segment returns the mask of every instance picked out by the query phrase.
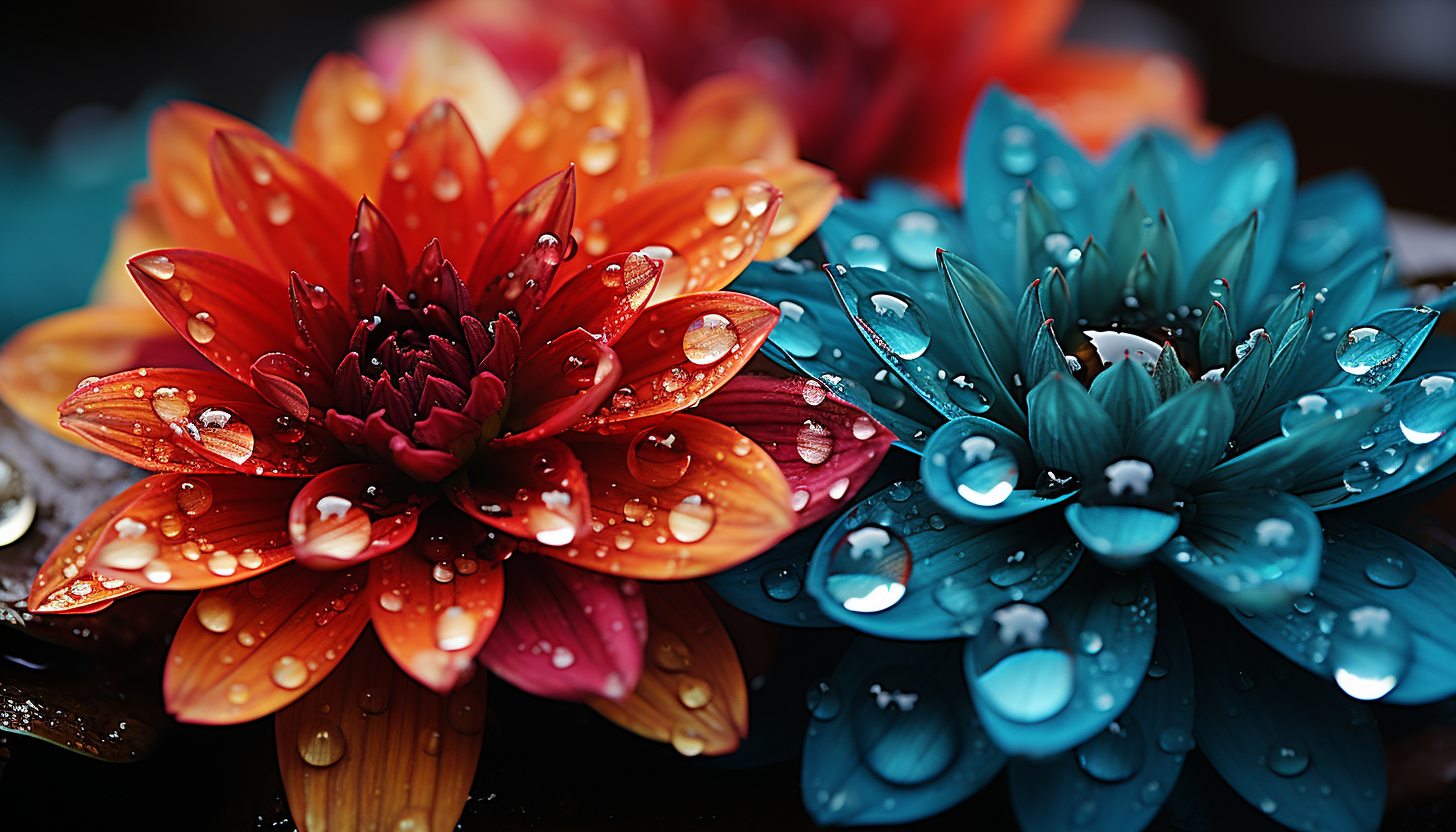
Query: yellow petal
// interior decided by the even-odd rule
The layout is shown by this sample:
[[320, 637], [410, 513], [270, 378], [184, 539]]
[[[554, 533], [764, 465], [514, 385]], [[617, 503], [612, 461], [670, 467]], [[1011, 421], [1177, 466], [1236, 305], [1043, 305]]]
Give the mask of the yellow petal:
[[785, 162], [750, 163], [744, 166], [761, 174], [782, 192], [782, 200], [763, 245], [755, 259], [770, 260], [786, 256], [818, 228], [831, 211], [842, 190], [832, 171], [803, 161], [790, 160]]
[[473, 44], [442, 30], [428, 29], [420, 32], [412, 39], [401, 76], [398, 100], [406, 118], [412, 118], [437, 98], [449, 98], [461, 112], [482, 151], [492, 152], [515, 121], [521, 109], [520, 97], [496, 61], [487, 53]]
[[130, 207], [113, 225], [112, 242], [90, 296], [90, 303], [98, 305], [130, 305], [151, 307], [137, 286], [125, 265], [133, 255], [156, 249], [173, 247], [174, 243], [163, 225], [154, 188], [150, 183], [144, 183], [133, 190], [129, 197]]
[[711, 166], [734, 166], [754, 160], [769, 162], [790, 162], [798, 157], [796, 132], [792, 121], [754, 78], [728, 73], [712, 77], [694, 85], [676, 102], [660, 133], [656, 153], [658, 175]]

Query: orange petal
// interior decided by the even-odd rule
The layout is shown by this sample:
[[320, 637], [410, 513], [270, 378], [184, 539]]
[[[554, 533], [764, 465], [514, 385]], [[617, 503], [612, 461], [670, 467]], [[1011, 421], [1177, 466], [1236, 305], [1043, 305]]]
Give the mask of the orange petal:
[[705, 292], [677, 297], [646, 310], [613, 346], [623, 368], [620, 380], [621, 388], [603, 410], [583, 422], [599, 425], [610, 425], [638, 418], [663, 415], [689, 408], [733, 377], [750, 359], [772, 330], [780, 314], [776, 307], [748, 296], [726, 292]]
[[600, 697], [587, 700], [593, 709], [615, 723], [648, 739], [669, 743], [684, 756], [727, 754], [737, 748], [748, 729], [747, 694], [742, 668], [727, 632], [700, 589], [689, 582], [642, 585], [648, 613], [648, 638], [642, 676], [632, 695], [621, 703]]
[[91, 555], [99, 538], [111, 528], [111, 524], [135, 499], [135, 491], [160, 478], [150, 477], [125, 490], [96, 509], [68, 538], [49, 555], [34, 577], [27, 601], [30, 612], [55, 613], [96, 612], [118, 598], [140, 592], [142, 588], [113, 577], [99, 575], [90, 565]]
[[787, 162], [774, 162], [749, 165], [751, 169], [763, 175], [782, 193], [782, 201], [770, 226], [767, 238], [756, 256], [757, 260], [770, 260], [786, 256], [813, 233], [830, 213], [841, 192], [838, 182], [831, 171], [806, 162], [792, 160]]
[[475, 658], [498, 620], [504, 593], [504, 571], [500, 565], [475, 558], [475, 525], [448, 507], [425, 516], [425, 523], [435, 523], [420, 531], [405, 548], [381, 556], [371, 563], [367, 595], [376, 633], [397, 664], [416, 681], [442, 694], [470, 679], [476, 669]]
[[720, 289], [745, 269], [759, 251], [776, 216], [782, 194], [763, 176], [738, 168], [701, 169], [668, 177], [639, 190], [598, 218], [586, 222], [590, 215], [580, 210], [578, 224], [586, 224], [580, 247], [592, 259], [613, 251], [641, 250], [646, 256], [664, 261], [663, 274], [651, 302], [658, 303], [680, 294]]
[[542, 553], [594, 571], [655, 580], [688, 579], [716, 573], [767, 550], [796, 527], [789, 486], [767, 453], [732, 428], [687, 414], [677, 414], [655, 426], [614, 436], [570, 435], [570, 446], [587, 473], [593, 521], [590, 532], [577, 538], [571, 546], [539, 548]]
[[0, 349], [0, 399], [27, 420], [71, 442], [91, 447], [73, 432], [62, 428], [55, 411], [83, 379], [114, 373], [145, 363], [175, 364], [180, 362], [162, 356], [200, 358], [153, 309], [128, 306], [85, 307], [41, 319], [16, 332]]
[[476, 254], [494, 216], [490, 170], [461, 114], [448, 100], [440, 100], [423, 110], [410, 126], [402, 145], [392, 153], [380, 187], [380, 209], [393, 220], [407, 262], [414, 262], [434, 238], [439, 240], [448, 259], [463, 264], [474, 262]]
[[311, 479], [299, 492], [288, 512], [288, 527], [295, 555], [302, 564], [314, 569], [333, 570], [360, 563], [401, 547], [416, 533], [419, 514], [437, 498], [428, 492], [423, 496], [416, 490], [419, 484], [391, 466], [369, 463], [356, 463], [333, 468]]
[[[285, 524], [290, 502], [303, 483], [296, 480], [255, 478], [238, 475], [190, 475], [171, 473], [150, 477], [124, 491], [130, 501], [92, 514], [75, 533], [86, 540], [85, 557], [96, 572], [106, 578], [118, 578], [145, 589], [195, 590], [230, 584], [279, 567], [293, 559]], [[75, 552], [69, 542], [62, 550]]]
[[766, 162], [790, 162], [798, 158], [797, 138], [792, 119], [778, 105], [757, 79], [747, 75], [724, 73], [704, 80], [694, 85], [678, 98], [659, 135], [656, 151], [656, 174], [663, 175], [705, 167], [734, 166], [754, 160]]
[[445, 698], [422, 687], [400, 672], [372, 635], [364, 635], [336, 671], [296, 703], [279, 712], [275, 721], [279, 764], [292, 817], [301, 832], [334, 832], [338, 830], [408, 830], [412, 832], [453, 832], [466, 803], [482, 748], [485, 723], [485, 675]]
[[495, 447], [475, 459], [446, 485], [446, 496], [459, 509], [479, 522], [518, 538], [556, 545], [565, 545], [586, 531], [591, 521], [589, 484], [580, 464], [566, 444], [553, 438], [545, 438], [517, 446]]
[[148, 167], [150, 179], [156, 186], [159, 213], [168, 235], [176, 244], [204, 249], [257, 264], [261, 262], [239, 235], [217, 192], [209, 155], [209, 144], [214, 131], [222, 130], [238, 131], [261, 137], [262, 133], [247, 123], [227, 114], [199, 104], [178, 101], [158, 109], [152, 117], [148, 139]]
[[558, 267], [563, 259], [576, 207], [577, 183], [575, 167], [566, 167], [537, 183], [506, 209], [494, 224], [467, 276], [465, 282], [481, 319], [489, 319], [494, 313], [514, 310], [522, 323], [530, 319], [551, 287]]
[[410, 45], [404, 68], [400, 76], [398, 102], [406, 118], [416, 115], [438, 98], [447, 98], [460, 110], [481, 148], [488, 152], [495, 149], [520, 112], [521, 102], [515, 88], [492, 57], [477, 46], [444, 30], [428, 30], [416, 35]]
[[348, 297], [348, 242], [354, 226], [356, 200], [346, 195], [338, 186], [302, 158], [265, 136], [223, 130], [213, 135], [210, 152], [218, 193], [241, 238], [248, 244], [271, 277], [285, 277], [294, 270], [310, 282], [325, 286], [334, 297]]
[[616, 391], [623, 369], [616, 353], [586, 330], [577, 328], [559, 335], [522, 361], [512, 389], [512, 409], [504, 428], [511, 433], [501, 441], [513, 443], [532, 442], [568, 429], [596, 410]]
[[522, 353], [529, 355], [563, 333], [579, 328], [591, 333], [606, 345], [613, 345], [636, 319], [648, 302], [661, 276], [662, 264], [636, 252], [611, 255], [589, 265], [570, 279], [553, 284], [551, 294], [541, 308], [522, 329]]
[[324, 428], [312, 424], [302, 425], [275, 406], [264, 402], [253, 390], [218, 372], [165, 368], [128, 371], [84, 384], [62, 404], [61, 424], [113, 456], [149, 470], [204, 474], [238, 472], [259, 476], [309, 476], [347, 461], [348, 454]]
[[323, 57], [312, 71], [296, 109], [292, 130], [292, 146], [299, 155], [335, 181], [346, 194], [356, 198], [365, 194], [379, 195], [377, 191], [390, 149], [402, 140], [406, 116], [392, 101], [382, 82], [359, 57], [350, 54], [334, 53]]
[[550, 174], [575, 162], [580, 180], [577, 207], [578, 225], [600, 214], [635, 191], [650, 171], [650, 137], [652, 120], [648, 92], [639, 56], [617, 48], [603, 51], [547, 83], [526, 101], [521, 115], [492, 158], [492, 166], [500, 183], [500, 194], [509, 199]]
[[168, 711], [180, 721], [207, 724], [235, 724], [266, 716], [291, 703], [319, 683], [338, 664], [369, 622], [368, 605], [358, 598], [366, 578], [363, 568], [334, 572], [315, 572], [296, 565], [289, 565], [247, 581], [201, 592], [178, 628], [168, 656], [163, 686]]
[[89, 303], [96, 305], [132, 305], [146, 307], [151, 305], [139, 291], [126, 266], [129, 259], [137, 254], [174, 245], [162, 221], [156, 186], [149, 182], [143, 182], [134, 187], [128, 197], [129, 206], [113, 226], [111, 244], [97, 279], [89, 296]]

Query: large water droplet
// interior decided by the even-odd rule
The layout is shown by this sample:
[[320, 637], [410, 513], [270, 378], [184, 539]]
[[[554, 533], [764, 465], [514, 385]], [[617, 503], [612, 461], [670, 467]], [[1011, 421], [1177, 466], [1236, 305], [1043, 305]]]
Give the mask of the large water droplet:
[[682, 347], [685, 355], [694, 364], [705, 365], [717, 362], [732, 352], [738, 344], [738, 334], [730, 319], [715, 313], [709, 313], [698, 317], [687, 326], [682, 339]]
[[432, 193], [437, 200], [447, 203], [457, 200], [463, 192], [463, 181], [459, 174], [449, 168], [441, 167], [436, 173], [432, 183]]
[[601, 175], [611, 170], [617, 163], [620, 157], [620, 144], [616, 132], [606, 126], [598, 126], [591, 129], [586, 135], [586, 139], [579, 152], [577, 160], [583, 172], [590, 175]]
[[692, 664], [688, 648], [681, 638], [673, 632], [665, 630], [653, 630], [650, 634], [645, 654], [656, 666], [663, 670], [676, 673], [684, 671]]
[[1034, 606], [1017, 603], [995, 610], [972, 643], [978, 676], [973, 682], [977, 693], [1003, 717], [1021, 723], [1040, 723], [1061, 711], [1071, 700], [1075, 686], [1075, 663], [1072, 653], [1066, 647], [1044, 611]]
[[[865, 690], [854, 692], [851, 715], [855, 744], [867, 766], [879, 776], [890, 783], [909, 786], [929, 781], [946, 771], [959, 753], [961, 739], [955, 715], [956, 706], [937, 683], [918, 668], [899, 666], [881, 671]], [[900, 737], [918, 736], [914, 753], [907, 753]]]
[[850, 266], [876, 269], [882, 271], [889, 271], [892, 262], [889, 250], [877, 236], [867, 233], [860, 233], [848, 239], [845, 261]]
[[1021, 125], [1010, 125], [1003, 129], [1000, 137], [997, 161], [1002, 170], [1009, 175], [1021, 177], [1029, 174], [1037, 167], [1036, 133], [1028, 127]]
[[464, 649], [472, 644], [478, 632], [479, 622], [461, 606], [449, 606], [438, 615], [435, 622], [435, 636], [436, 646], [442, 651], [452, 651]]
[[987, 412], [994, 403], [994, 394], [990, 385], [965, 374], [959, 374], [951, 378], [946, 388], [948, 398], [955, 404], [970, 414], [981, 414]]
[[208, 344], [216, 337], [215, 320], [210, 313], [200, 310], [187, 319], [186, 328], [189, 336], [198, 344]]
[[911, 267], [924, 270], [934, 269], [937, 265], [937, 250], [951, 248], [949, 231], [941, 220], [932, 213], [917, 210], [907, 212], [896, 218], [889, 233], [890, 246], [896, 256]]
[[826, 583], [829, 594], [848, 611], [866, 613], [880, 612], [898, 603], [905, 593], [911, 569], [911, 555], [905, 542], [888, 529], [875, 525], [867, 525], [849, 532], [840, 539], [831, 552]]
[[709, 682], [695, 676], [683, 675], [678, 681], [678, 699], [684, 707], [695, 710], [705, 707], [712, 700], [713, 692]]
[[1417, 445], [1429, 443], [1441, 437], [1456, 420], [1456, 390], [1452, 390], [1456, 381], [1448, 375], [1433, 375], [1422, 379], [1418, 384], [1420, 392], [1405, 399], [1399, 421], [1400, 429], [1408, 441]]
[[715, 226], [720, 227], [727, 226], [736, 218], [740, 210], [741, 202], [732, 189], [725, 186], [718, 186], [711, 190], [705, 202], [705, 213], [709, 221]]
[[1336, 683], [1349, 695], [1357, 699], [1371, 700], [1383, 697], [1395, 687], [1408, 669], [1413, 651], [1413, 637], [1410, 625], [1386, 607], [1367, 605], [1348, 610], [1337, 619], [1331, 639], [1329, 658]]
[[1400, 342], [1386, 331], [1374, 326], [1358, 326], [1348, 330], [1336, 345], [1335, 354], [1337, 362], [1342, 369], [1353, 375], [1365, 375], [1375, 368], [1393, 362], [1399, 355], [1402, 348]]
[[680, 481], [686, 473], [691, 463], [691, 457], [681, 437], [668, 427], [660, 426], [643, 430], [635, 437], [628, 451], [627, 464], [630, 473], [643, 484], [652, 487], [668, 487]]
[[946, 463], [958, 495], [974, 505], [988, 507], [1003, 504], [1014, 489], [1019, 478], [1019, 466], [1014, 454], [989, 436], [973, 435], [961, 441], [958, 452], [952, 452]]
[[291, 655], [286, 655], [276, 660], [270, 669], [270, 677], [277, 686], [289, 690], [297, 689], [304, 685], [309, 679], [309, 671], [304, 662]]
[[1307, 770], [1310, 763], [1310, 755], [1306, 747], [1301, 742], [1291, 741], [1272, 745], [1266, 753], [1266, 761], [1269, 769], [1278, 775], [1285, 777], [1295, 777]]
[[1326, 418], [1326, 413], [1333, 413], [1334, 407], [1326, 397], [1317, 393], [1310, 393], [1301, 396], [1285, 408], [1280, 417], [1280, 428], [1283, 435], [1288, 436], [1306, 425]]
[[205, 450], [223, 457], [237, 464], [245, 462], [252, 457], [254, 446], [254, 435], [248, 424], [230, 410], [224, 408], [210, 407], [202, 411], [197, 418], [197, 433], [193, 438], [200, 443]]
[[786, 300], [779, 303], [780, 319], [773, 331], [772, 336], [773, 342], [793, 356], [799, 358], [812, 358], [823, 348], [822, 339], [817, 329], [817, 321], [811, 312], [796, 302]]
[[874, 292], [862, 298], [858, 304], [858, 315], [869, 322], [891, 352], [906, 360], [918, 358], [926, 352], [931, 340], [928, 322], [924, 314], [914, 302], [900, 295], [886, 292]]
[[324, 718], [318, 718], [309, 721], [300, 727], [297, 739], [297, 751], [301, 759], [309, 765], [317, 767], [326, 767], [337, 763], [343, 756], [346, 750], [346, 742], [340, 726], [332, 720]]
[[23, 536], [30, 527], [36, 515], [36, 502], [28, 487], [22, 474], [8, 459], [0, 456], [0, 546], [6, 546]]
[[178, 487], [176, 498], [179, 509], [189, 517], [197, 517], [209, 511], [213, 503], [213, 492], [211, 487], [206, 481], [200, 480], [185, 480]]
[[1089, 775], [1104, 782], [1115, 783], [1129, 779], [1141, 769], [1146, 753], [1142, 730], [1131, 714], [1125, 714], [1096, 736], [1079, 747], [1076, 752], [1079, 765]]
[[710, 502], [700, 495], [692, 494], [681, 500], [670, 512], [668, 518], [668, 527], [673, 536], [682, 543], [692, 543], [703, 539], [713, 527], [716, 517], [715, 509]]
[[833, 437], [831, 432], [821, 424], [812, 420], [805, 420], [801, 426], [796, 438], [796, 449], [799, 456], [803, 461], [811, 465], [820, 465], [828, 460], [833, 450]]
[[230, 601], [219, 595], [206, 594], [199, 597], [195, 603], [194, 610], [196, 618], [205, 629], [215, 633], [226, 633], [234, 624], [236, 612]]
[[802, 590], [802, 580], [796, 570], [791, 567], [766, 570], [761, 577], [760, 582], [765, 594], [777, 601], [789, 601], [798, 596]]

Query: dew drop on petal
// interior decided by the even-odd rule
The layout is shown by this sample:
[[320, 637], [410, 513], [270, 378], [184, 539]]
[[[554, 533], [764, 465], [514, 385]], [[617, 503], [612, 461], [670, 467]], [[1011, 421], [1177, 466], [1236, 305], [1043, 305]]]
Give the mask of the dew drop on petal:
[[1428, 444], [1444, 435], [1456, 421], [1456, 390], [1452, 390], [1456, 380], [1445, 375], [1431, 375], [1418, 382], [1419, 393], [1414, 394], [1403, 403], [1399, 424], [1402, 433], [1409, 442], [1416, 445]]
[[713, 693], [712, 689], [708, 682], [695, 676], [683, 675], [678, 681], [678, 698], [683, 706], [690, 709], [699, 709], [704, 707], [711, 701]]
[[877, 525], [867, 525], [846, 533], [835, 545], [830, 554], [826, 586], [831, 597], [848, 611], [866, 613], [880, 612], [893, 606], [904, 596], [911, 571], [911, 554], [904, 541], [888, 529]]
[[1011, 125], [1004, 128], [999, 138], [999, 146], [997, 160], [998, 164], [1004, 172], [1012, 176], [1024, 176], [1032, 172], [1037, 165], [1036, 134], [1032, 129], [1023, 125]]
[[644, 485], [658, 488], [671, 486], [681, 480], [690, 467], [692, 458], [682, 438], [669, 427], [658, 426], [643, 430], [634, 438], [627, 453], [627, 466], [630, 473]]
[[297, 739], [297, 751], [301, 759], [310, 766], [325, 767], [335, 764], [344, 756], [347, 746], [342, 730], [338, 724], [332, 720], [324, 718], [318, 718], [307, 721], [300, 727]]
[[928, 322], [923, 312], [916, 303], [899, 294], [886, 292], [873, 292], [861, 298], [857, 310], [859, 317], [868, 322], [873, 330], [884, 342], [889, 350], [902, 359], [911, 360], [924, 355], [931, 341]]
[[211, 313], [200, 311], [187, 318], [186, 327], [188, 335], [198, 344], [209, 344], [216, 335], [215, 322]]
[[431, 191], [435, 198], [441, 202], [448, 203], [455, 201], [460, 197], [463, 191], [463, 182], [459, 174], [449, 168], [442, 167], [436, 173], [432, 183]]
[[720, 186], [712, 188], [705, 202], [705, 213], [708, 219], [714, 226], [721, 227], [729, 225], [737, 217], [740, 210], [741, 202], [732, 189], [725, 186]]
[[875, 423], [869, 416], [858, 416], [854, 421], [852, 425], [852, 432], [855, 438], [862, 441], [873, 438], [877, 432], [877, 428]]
[[224, 633], [231, 629], [235, 620], [235, 609], [227, 599], [218, 595], [207, 594], [198, 598], [194, 608], [196, 618], [205, 629], [215, 633]]
[[437, 617], [435, 623], [435, 639], [438, 649], [446, 651], [461, 650], [471, 645], [478, 633], [478, 621], [461, 606], [451, 606], [442, 611]]
[[1337, 343], [1335, 349], [1336, 361], [1345, 372], [1358, 376], [1367, 374], [1374, 368], [1393, 362], [1400, 354], [1402, 347], [1396, 338], [1380, 328], [1371, 326], [1359, 326], [1349, 329]]
[[660, 669], [670, 672], [681, 672], [687, 669], [691, 663], [688, 648], [681, 638], [674, 633], [664, 630], [657, 630], [650, 633], [645, 654]]
[[974, 505], [985, 507], [996, 506], [1005, 502], [1015, 488], [1019, 478], [1019, 469], [1015, 454], [990, 437], [981, 435], [972, 435], [961, 441], [958, 452], [952, 452], [946, 462], [948, 472], [959, 496]]
[[949, 231], [937, 216], [927, 211], [913, 210], [897, 216], [889, 233], [889, 242], [895, 256], [908, 265], [916, 269], [929, 270], [937, 267], [937, 249], [947, 249], [951, 247]]
[[716, 512], [711, 503], [698, 494], [693, 494], [686, 497], [673, 507], [668, 517], [668, 526], [674, 538], [683, 543], [692, 543], [703, 539], [713, 527], [716, 519]]
[[294, 690], [304, 685], [309, 679], [309, 671], [305, 663], [293, 656], [287, 655], [276, 660], [270, 669], [270, 677], [277, 686], [289, 690]]
[[1356, 699], [1371, 700], [1385, 696], [1396, 686], [1409, 668], [1413, 650], [1413, 637], [1410, 625], [1388, 608], [1375, 605], [1365, 605], [1347, 611], [1336, 619], [1331, 637], [1329, 660], [1334, 670], [1334, 679], [1341, 689]]
[[789, 601], [797, 597], [801, 593], [803, 584], [798, 572], [790, 566], [774, 569], [765, 570], [760, 579], [760, 583], [763, 590], [768, 597], [777, 601]]
[[805, 462], [811, 465], [820, 465], [827, 461], [832, 454], [834, 445], [832, 433], [823, 425], [813, 420], [805, 420], [800, 427], [796, 439], [796, 449], [799, 457]]
[[688, 360], [697, 365], [706, 365], [715, 363], [731, 353], [738, 344], [738, 332], [729, 319], [716, 313], [708, 313], [698, 317], [689, 324], [682, 337], [682, 349]]
[[791, 355], [798, 358], [812, 358], [822, 350], [823, 342], [818, 330], [818, 323], [812, 312], [790, 299], [779, 302], [780, 318], [772, 333], [773, 342]]
[[1266, 763], [1271, 771], [1282, 777], [1296, 777], [1308, 769], [1310, 762], [1310, 755], [1308, 749], [1301, 743], [1296, 740], [1272, 745], [1265, 754]]
[[1124, 714], [1096, 736], [1077, 748], [1076, 752], [1079, 765], [1086, 773], [1100, 781], [1114, 783], [1129, 779], [1141, 769], [1146, 753], [1141, 727], [1130, 714]]
[[158, 280], [169, 280], [175, 275], [176, 267], [174, 262], [164, 255], [156, 254], [150, 254], [137, 257], [130, 260], [131, 264], [144, 273]]
[[828, 681], [820, 680], [810, 685], [806, 693], [806, 704], [812, 716], [816, 719], [823, 721], [834, 719], [839, 713], [842, 706], [842, 698], [837, 690], [830, 685]]
[[213, 492], [211, 486], [205, 481], [196, 479], [183, 481], [178, 487], [176, 498], [179, 509], [189, 517], [198, 517], [211, 509], [213, 502]]
[[1017, 603], [995, 610], [972, 642], [978, 674], [973, 683], [977, 694], [998, 713], [1009, 720], [1027, 724], [1041, 722], [1057, 714], [1071, 701], [1075, 686], [1075, 664], [1071, 651], [1067, 649], [1044, 611], [1032, 605]]

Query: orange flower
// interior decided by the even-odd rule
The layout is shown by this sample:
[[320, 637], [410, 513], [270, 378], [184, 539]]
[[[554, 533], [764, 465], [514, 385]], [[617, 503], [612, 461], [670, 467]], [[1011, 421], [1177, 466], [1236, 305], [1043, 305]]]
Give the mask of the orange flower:
[[[913, 3], [849, 0], [431, 0], [385, 18], [366, 34], [366, 52], [383, 67], [397, 65], [402, 45], [422, 29], [438, 26], [469, 33], [498, 56], [513, 82], [527, 89], [554, 72], [561, 61], [608, 43], [628, 42], [643, 52], [660, 102], [676, 100], [666, 123], [678, 125], [730, 110], [742, 115], [753, 109], [742, 89], [769, 90], [785, 114], [760, 118], [790, 118], [807, 157], [827, 164], [856, 188], [877, 175], [901, 175], [932, 182], [954, 197], [956, 160], [967, 117], [984, 85], [995, 78], [1035, 101], [1092, 151], [1101, 150], [1141, 126], [1157, 124], [1192, 133], [1201, 130], [1201, 93], [1195, 76], [1182, 60], [1166, 53], [1057, 44], [1075, 10], [1075, 0], [931, 0]], [[703, 145], [722, 144], [712, 123], [699, 132]]]

